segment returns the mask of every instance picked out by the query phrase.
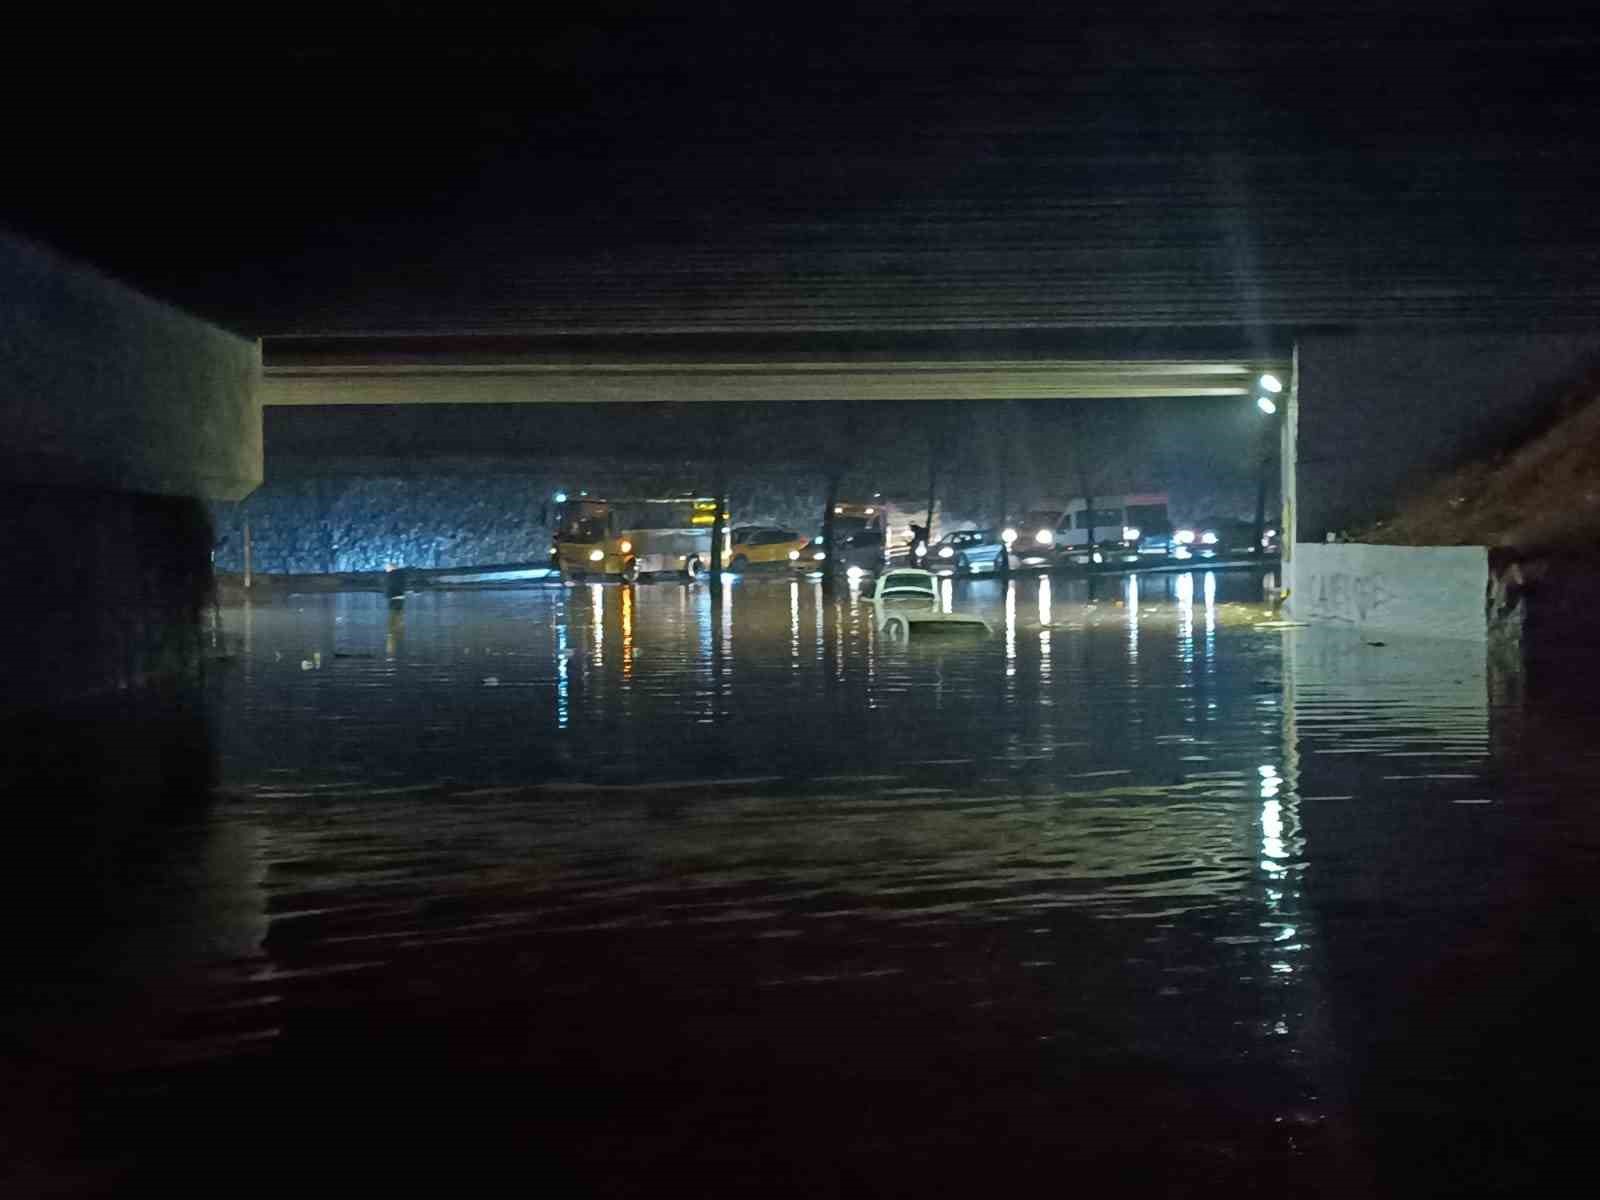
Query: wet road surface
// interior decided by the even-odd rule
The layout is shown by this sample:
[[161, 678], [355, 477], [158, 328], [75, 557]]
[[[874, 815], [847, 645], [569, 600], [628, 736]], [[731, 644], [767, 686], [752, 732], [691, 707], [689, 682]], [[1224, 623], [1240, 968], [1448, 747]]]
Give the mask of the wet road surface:
[[989, 618], [991, 637], [884, 644], [859, 596], [827, 601], [812, 581], [730, 579], [716, 608], [703, 585], [581, 586], [416, 595], [397, 613], [375, 595], [315, 596], [225, 613], [226, 650], [200, 701], [41, 731], [36, 774], [75, 816], [20, 822], [5, 1017], [7, 1181], [18, 1194], [117, 1194], [141, 1184], [261, 1192], [436, 1185], [472, 1192], [509, 1185], [559, 1194], [925, 1194], [933, 1189], [1097, 1186], [1153, 1195], [1517, 1194], [1573, 1161], [1595, 1126], [1596, 1062], [1584, 1037], [1600, 825], [1589, 813], [1598, 766], [1581, 714], [1539, 711], [1489, 678], [1480, 647], [1387, 643], [1270, 627], [1249, 573], [1200, 572], [1159, 578], [956, 582], [948, 602]]

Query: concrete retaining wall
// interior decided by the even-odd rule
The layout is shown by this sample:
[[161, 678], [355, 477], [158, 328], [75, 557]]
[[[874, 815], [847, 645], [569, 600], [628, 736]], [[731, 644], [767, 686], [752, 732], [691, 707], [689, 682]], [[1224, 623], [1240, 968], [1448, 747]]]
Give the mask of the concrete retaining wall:
[[[467, 460], [377, 464], [341, 463], [312, 473], [272, 467], [268, 481], [244, 502], [212, 505], [218, 539], [215, 561], [218, 572], [242, 572], [244, 523], [250, 524], [253, 571], [266, 574], [304, 574], [382, 570], [386, 563], [429, 568], [545, 560], [549, 547], [550, 500], [555, 491], [576, 488], [575, 479], [598, 494], [671, 495], [706, 490], [708, 471], [703, 464], [638, 463], [576, 457], [555, 461]], [[774, 524], [813, 535], [820, 529], [826, 484], [820, 474], [800, 468], [766, 467], [743, 470], [728, 482], [733, 524]], [[983, 521], [982, 511], [951, 510], [946, 519], [958, 528]]]
[[1320, 624], [1341, 625], [1371, 632], [1407, 633], [1484, 642], [1487, 628], [1485, 607], [1489, 575], [1487, 547], [1410, 547], [1351, 544], [1298, 543], [1295, 549], [1288, 607], [1294, 618]]

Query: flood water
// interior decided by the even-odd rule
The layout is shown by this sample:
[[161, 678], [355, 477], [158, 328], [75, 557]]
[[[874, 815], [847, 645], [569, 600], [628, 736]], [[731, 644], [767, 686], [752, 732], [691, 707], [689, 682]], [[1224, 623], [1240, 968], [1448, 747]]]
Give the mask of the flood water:
[[[1264, 627], [1258, 576], [1202, 572], [1130, 579], [955, 582], [946, 603], [988, 618], [992, 634], [895, 645], [878, 638], [868, 603], [800, 579], [729, 579], [718, 607], [704, 585], [577, 586], [414, 595], [399, 612], [375, 595], [309, 596], [225, 611], [221, 662], [194, 709], [140, 712], [65, 733], [69, 754], [41, 760], [33, 806], [72, 814], [13, 842], [10, 976], [3, 986], [7, 1194], [118, 1194], [147, 1184], [252, 1192], [444, 1185], [467, 1195], [501, 1186], [560, 1195], [910, 1195], [978, 1186], [1175, 1195], [1520, 1195], [1580, 1158], [1599, 1111], [1586, 965], [1594, 950], [1600, 753], [1579, 710], [1544, 710], [1489, 677], [1482, 648]], [[69, 761], [71, 739], [127, 751]]]

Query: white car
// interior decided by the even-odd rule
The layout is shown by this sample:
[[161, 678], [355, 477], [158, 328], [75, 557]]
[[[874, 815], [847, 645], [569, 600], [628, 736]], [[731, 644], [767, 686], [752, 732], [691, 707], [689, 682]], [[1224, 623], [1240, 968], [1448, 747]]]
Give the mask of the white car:
[[893, 568], [879, 575], [869, 602], [875, 606], [877, 628], [890, 640], [906, 641], [914, 634], [954, 631], [991, 633], [990, 624], [976, 615], [943, 611], [937, 578], [929, 571], [912, 568]]

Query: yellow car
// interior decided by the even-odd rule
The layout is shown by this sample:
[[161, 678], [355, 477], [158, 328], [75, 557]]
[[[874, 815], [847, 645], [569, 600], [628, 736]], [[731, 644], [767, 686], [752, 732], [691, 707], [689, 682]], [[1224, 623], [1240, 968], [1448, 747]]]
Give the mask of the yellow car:
[[786, 567], [799, 564], [802, 550], [809, 545], [809, 539], [793, 531], [775, 527], [745, 526], [732, 529], [727, 564], [730, 570], [737, 571], [766, 566]]

